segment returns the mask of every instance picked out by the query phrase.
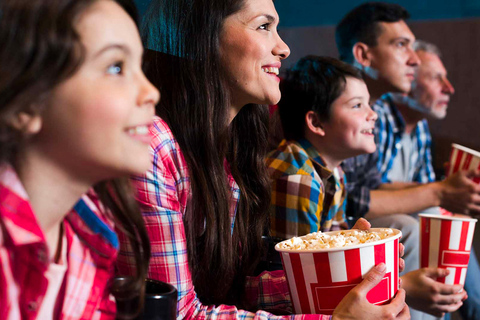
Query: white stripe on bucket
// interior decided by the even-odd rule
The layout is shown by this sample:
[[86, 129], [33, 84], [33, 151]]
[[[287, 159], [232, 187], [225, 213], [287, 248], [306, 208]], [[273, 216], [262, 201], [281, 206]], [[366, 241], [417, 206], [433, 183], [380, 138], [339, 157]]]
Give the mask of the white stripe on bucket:
[[430, 219], [430, 228], [429, 251], [429, 262], [428, 266], [432, 268], [438, 267], [439, 245], [440, 238], [441, 224], [442, 220], [438, 219]]
[[460, 171], [463, 170], [466, 160], [467, 162], [468, 157], [468, 153], [464, 152], [461, 159], [460, 164], [458, 167], [459, 172]]
[[450, 274], [445, 277], [445, 284], [454, 284], [455, 275], [456, 271], [456, 268], [453, 268], [449, 267], [446, 269], [450, 270]]
[[374, 246], [368, 246], [370, 247], [366, 247], [360, 248], [361, 269], [362, 279], [366, 273], [368, 273], [375, 264], [375, 261]]
[[301, 262], [306, 286], [307, 288], [307, 294], [310, 307], [310, 309], [312, 312], [315, 310], [314, 301], [312, 293], [312, 290], [310, 290], [310, 284], [314, 283], [318, 283], [317, 276], [315, 268], [315, 264], [313, 256], [313, 254], [301, 254], [300, 257]]
[[293, 279], [289, 281], [289, 286], [291, 291], [291, 295], [293, 300], [295, 311], [298, 313], [302, 313], [299, 297], [295, 283], [295, 281], [291, 281], [296, 278], [293, 272], [293, 271], [290, 257], [288, 253], [282, 253], [286, 275], [287, 275], [287, 279]]
[[337, 252], [329, 252], [328, 254], [330, 265], [330, 267], [332, 282], [341, 282], [346, 281], [348, 280], [347, 276], [345, 256], [345, 252], [343, 251], [339, 251]]
[[468, 230], [466, 242], [465, 251], [470, 251], [471, 249], [472, 242], [474, 233], [475, 226], [475, 222], [469, 222], [468, 226]]
[[471, 161], [469, 168], [470, 169], [477, 169], [479, 167], [480, 163], [480, 158], [474, 156]]
[[460, 280], [460, 284], [463, 285], [464, 285], [467, 271], [467, 268], [462, 268], [461, 271]]
[[449, 245], [449, 249], [454, 250], [459, 250], [460, 240], [462, 228], [463, 221], [452, 221], [451, 223], [450, 238]]

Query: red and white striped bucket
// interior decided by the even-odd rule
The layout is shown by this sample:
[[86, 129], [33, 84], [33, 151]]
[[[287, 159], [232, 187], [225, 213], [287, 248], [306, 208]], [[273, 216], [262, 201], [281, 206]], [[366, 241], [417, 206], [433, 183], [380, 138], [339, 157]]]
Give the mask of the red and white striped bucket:
[[450, 270], [448, 277], [438, 278], [437, 281], [448, 284], [464, 284], [471, 249], [475, 226], [477, 219], [461, 218], [428, 214], [419, 214], [420, 222], [420, 261], [421, 267], [441, 268]]
[[[314, 250], [291, 250], [280, 248], [280, 243], [274, 248], [280, 253], [294, 307], [295, 313], [300, 314], [331, 314], [339, 303], [349, 291], [362, 281], [363, 277], [371, 268], [380, 263], [385, 263], [387, 268], [385, 278], [367, 294], [368, 301], [374, 304], [382, 304], [391, 300], [398, 290], [399, 278], [399, 241], [402, 231], [394, 229], [394, 236], [375, 242], [367, 243], [349, 247]], [[334, 234], [341, 231], [333, 231], [326, 234]], [[372, 232], [382, 228], [371, 228]]]
[[[476, 169], [480, 170], [480, 152], [476, 151], [460, 145], [456, 144], [452, 144], [452, 148], [450, 158], [449, 167], [447, 171], [447, 177], [454, 173], [460, 170], [467, 170]], [[475, 178], [472, 180], [476, 183], [480, 183], [480, 178]]]

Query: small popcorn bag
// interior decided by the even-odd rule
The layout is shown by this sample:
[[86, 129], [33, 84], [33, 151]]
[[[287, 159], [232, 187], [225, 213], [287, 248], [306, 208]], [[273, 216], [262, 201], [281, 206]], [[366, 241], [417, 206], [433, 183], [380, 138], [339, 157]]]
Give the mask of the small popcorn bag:
[[328, 232], [324, 233], [318, 232], [301, 237], [297, 237], [278, 243], [275, 248], [280, 253], [287, 279], [295, 313], [300, 314], [332, 314], [337, 305], [349, 291], [362, 281], [364, 275], [373, 267], [383, 262], [386, 264], [387, 271], [382, 281], [367, 294], [368, 301], [377, 305], [389, 302], [394, 296], [398, 290], [399, 282], [399, 240], [402, 234], [400, 230], [383, 228], [373, 228], [368, 231], [353, 230]]
[[476, 219], [462, 218], [453, 217], [428, 214], [419, 214], [420, 222], [420, 261], [421, 267], [443, 268], [450, 270], [448, 277], [438, 278], [437, 281], [448, 284], [464, 284], [467, 270], [475, 227]]

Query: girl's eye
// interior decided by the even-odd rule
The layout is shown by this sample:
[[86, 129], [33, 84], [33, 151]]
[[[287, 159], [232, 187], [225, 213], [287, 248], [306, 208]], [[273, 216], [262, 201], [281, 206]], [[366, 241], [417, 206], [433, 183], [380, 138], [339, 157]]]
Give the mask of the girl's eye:
[[107, 68], [107, 72], [108, 74], [117, 75], [122, 74], [123, 68], [123, 62], [117, 62], [111, 65]]
[[264, 23], [266, 24], [262, 24], [259, 28], [259, 29], [269, 31], [270, 29], [270, 23]]
[[360, 103], [357, 104], [352, 107], [355, 108], [361, 108], [362, 106], [362, 104]]

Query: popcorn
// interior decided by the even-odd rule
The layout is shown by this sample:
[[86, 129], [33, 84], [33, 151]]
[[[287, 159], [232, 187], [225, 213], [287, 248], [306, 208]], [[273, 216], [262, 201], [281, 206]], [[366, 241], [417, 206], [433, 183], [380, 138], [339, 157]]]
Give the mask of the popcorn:
[[399, 240], [402, 235], [401, 230], [384, 228], [372, 228], [368, 231], [356, 230], [350, 230], [312, 233], [301, 237], [295, 237], [276, 244], [275, 249], [280, 254], [288, 283], [292, 303], [296, 314], [332, 314], [334, 310], [347, 293], [359, 283], [372, 267], [380, 263], [386, 263], [386, 273], [382, 281], [375, 286], [367, 295], [367, 299], [371, 304], [379, 305], [389, 301], [394, 297], [399, 288]]
[[379, 241], [395, 235], [393, 229], [387, 228], [381, 228], [374, 231], [356, 230], [356, 229], [337, 232], [331, 232], [327, 233], [317, 232], [311, 233], [301, 237], [294, 237], [288, 240], [286, 240], [278, 244], [280, 249], [293, 250], [313, 250], [335, 248], [339, 248]]

